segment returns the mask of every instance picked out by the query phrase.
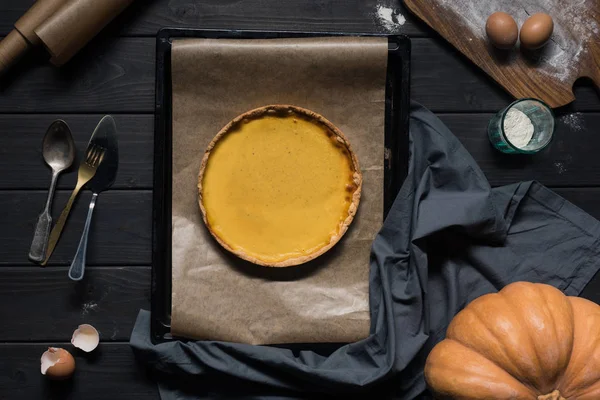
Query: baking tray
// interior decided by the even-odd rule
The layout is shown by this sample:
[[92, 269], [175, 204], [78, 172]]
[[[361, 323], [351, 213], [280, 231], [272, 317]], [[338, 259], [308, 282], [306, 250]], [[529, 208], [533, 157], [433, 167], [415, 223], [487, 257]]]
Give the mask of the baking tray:
[[[172, 230], [171, 211], [172, 156], [171, 71], [171, 56], [172, 40], [182, 38], [265, 39], [331, 36], [381, 36], [370, 34], [310, 32], [221, 31], [217, 30], [176, 29], [166, 28], [159, 31], [157, 37], [156, 58], [156, 94], [154, 151], [152, 263], [151, 314], [151, 334], [154, 344], [174, 339], [170, 333], [171, 307], [171, 234]], [[411, 48], [410, 39], [403, 35], [388, 36], [389, 46], [386, 87], [385, 126], [384, 201], [384, 217], [386, 216], [407, 174], [408, 166], [408, 144], [410, 84], [410, 56]]]

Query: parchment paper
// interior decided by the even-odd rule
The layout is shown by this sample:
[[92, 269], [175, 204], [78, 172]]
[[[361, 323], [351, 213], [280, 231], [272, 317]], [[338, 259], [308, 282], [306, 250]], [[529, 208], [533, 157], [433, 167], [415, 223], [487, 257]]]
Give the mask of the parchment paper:
[[[174, 41], [172, 51], [173, 117], [172, 246], [172, 332], [175, 336], [256, 344], [328, 342], [353, 342], [367, 337], [369, 330], [368, 282], [370, 247], [383, 219], [384, 104], [387, 55], [387, 38], [312, 38], [305, 39], [247, 40], [183, 39]], [[328, 118], [345, 133], [358, 157], [364, 179], [362, 197], [357, 216], [343, 239], [330, 251], [312, 262], [298, 267], [270, 268], [253, 265], [228, 254], [210, 235], [203, 223], [198, 205], [197, 178], [204, 151], [216, 133], [233, 118], [248, 110], [268, 104], [292, 104], [310, 109]]]

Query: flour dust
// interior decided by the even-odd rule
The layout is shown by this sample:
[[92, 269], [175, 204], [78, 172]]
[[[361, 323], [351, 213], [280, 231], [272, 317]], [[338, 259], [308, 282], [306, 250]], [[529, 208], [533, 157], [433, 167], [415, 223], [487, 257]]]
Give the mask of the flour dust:
[[468, 27], [476, 37], [485, 38], [485, 26], [487, 18], [496, 11], [502, 11], [512, 15], [520, 27], [530, 15], [540, 12], [546, 13], [553, 17], [555, 24], [554, 33], [551, 40], [539, 54], [540, 71], [562, 81], [569, 81], [578, 73], [577, 69], [581, 56], [587, 52], [590, 43], [600, 32], [599, 24], [589, 13], [595, 8], [597, 0], [486, 0], [482, 1], [470, 0], [437, 0], [442, 9], [437, 11], [441, 13], [452, 11], [458, 15], [464, 25]]
[[405, 17], [396, 9], [382, 4], [378, 4], [375, 11], [374, 16], [377, 21], [379, 26], [384, 29], [388, 33], [395, 33], [399, 32], [406, 21]]
[[562, 116], [558, 118], [559, 121], [567, 126], [571, 132], [579, 132], [585, 129], [585, 123], [584, 118], [582, 113], [573, 113], [567, 114]]

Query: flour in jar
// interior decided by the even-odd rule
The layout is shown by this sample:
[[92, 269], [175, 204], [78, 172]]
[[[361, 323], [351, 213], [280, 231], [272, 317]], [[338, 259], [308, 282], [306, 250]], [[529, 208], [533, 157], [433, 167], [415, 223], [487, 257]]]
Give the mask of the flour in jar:
[[554, 17], [554, 33], [550, 41], [541, 53], [539, 61], [540, 71], [567, 83], [577, 75], [580, 57], [587, 52], [591, 43], [600, 32], [600, 28], [591, 11], [597, 7], [597, 0], [486, 0], [482, 1], [472, 0], [435, 0], [441, 6], [438, 12], [443, 13], [453, 12], [464, 25], [469, 28], [475, 37], [485, 40], [486, 36], [485, 29], [486, 20], [493, 12], [502, 11], [513, 16], [520, 27], [530, 15], [542, 12]]
[[527, 146], [532, 139], [535, 129], [529, 117], [521, 111], [514, 108], [511, 108], [507, 113], [504, 119], [504, 126], [503, 126], [505, 135], [512, 145], [518, 148], [523, 148]]

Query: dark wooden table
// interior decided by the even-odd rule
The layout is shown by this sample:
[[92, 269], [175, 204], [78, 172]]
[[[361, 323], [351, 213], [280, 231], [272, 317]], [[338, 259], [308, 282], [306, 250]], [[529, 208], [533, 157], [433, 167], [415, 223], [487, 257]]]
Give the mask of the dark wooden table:
[[[482, 168], [493, 186], [524, 180], [538, 180], [596, 217], [600, 219], [600, 100], [597, 92], [584, 82], [576, 88], [577, 102], [559, 112], [558, 132], [550, 148], [535, 157], [505, 157], [492, 149], [486, 136], [486, 125], [492, 114], [512, 101], [510, 96], [436, 35], [408, 14], [398, 0], [139, 0], [66, 66], [58, 70], [49, 65], [41, 54], [29, 56], [18, 69], [0, 82], [0, 307], [0, 399], [158, 399], [156, 387], [136, 363], [127, 342], [139, 309], [150, 306], [152, 174], [155, 67], [155, 34], [162, 26], [185, 27], [390, 33], [375, 17], [378, 5], [396, 8], [408, 20], [398, 31], [412, 37], [412, 98], [436, 112], [460, 139]], [[50, 266], [43, 269], [28, 263], [27, 255], [36, 219], [45, 199], [51, 173], [42, 161], [41, 142], [47, 126], [56, 118], [64, 118], [71, 125], [80, 153], [102, 114], [113, 114], [118, 124], [121, 161], [118, 178], [113, 190], [101, 195], [91, 228], [86, 279], [77, 285], [67, 279], [67, 269], [78, 243], [91, 194], [87, 191], [78, 201]], [[70, 336], [79, 323], [91, 323], [101, 331], [102, 345], [89, 360], [78, 356], [77, 378], [67, 385], [49, 384], [40, 374], [39, 358], [48, 345], [69, 347]], [[0, 36], [5, 35], [34, 0], [0, 0]], [[61, 177], [53, 214], [56, 219], [76, 181], [76, 172]], [[584, 296], [600, 303], [599, 277], [584, 291]]]

